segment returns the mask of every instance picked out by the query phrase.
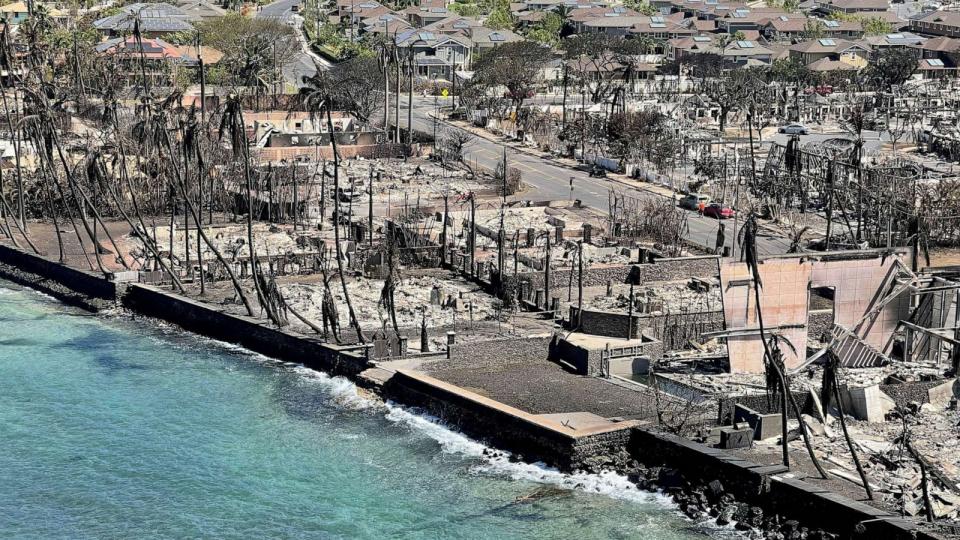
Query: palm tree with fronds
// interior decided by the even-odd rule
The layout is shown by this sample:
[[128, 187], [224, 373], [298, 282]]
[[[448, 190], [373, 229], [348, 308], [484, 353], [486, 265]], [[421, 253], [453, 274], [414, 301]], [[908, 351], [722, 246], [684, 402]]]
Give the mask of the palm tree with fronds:
[[800, 424], [800, 430], [807, 450], [814, 465], [823, 478], [828, 478], [814, 452], [806, 424], [802, 417], [802, 413], [791, 391], [784, 364], [781, 345], [790, 342], [775, 334], [768, 339], [763, 321], [760, 294], [763, 285], [759, 268], [760, 263], [757, 250], [758, 227], [755, 214], [751, 211], [738, 238], [741, 248], [741, 261], [745, 262], [752, 275], [755, 287], [755, 308], [761, 341], [764, 347], [764, 362], [768, 395], [779, 395], [782, 426], [782, 457], [784, 466], [789, 467], [789, 457], [787, 431], [787, 401], [789, 401]]
[[574, 28], [570, 23], [574, 8], [572, 6], [565, 4], [560, 4], [553, 10], [558, 16], [561, 23], [559, 34], [557, 37], [561, 39], [570, 35], [574, 32]]

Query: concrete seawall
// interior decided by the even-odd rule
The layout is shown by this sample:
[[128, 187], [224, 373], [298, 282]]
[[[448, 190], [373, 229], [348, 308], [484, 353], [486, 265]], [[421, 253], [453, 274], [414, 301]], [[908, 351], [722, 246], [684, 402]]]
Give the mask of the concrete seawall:
[[[790, 518], [835, 532], [846, 538], [933, 539], [937, 537], [917, 530], [915, 525], [883, 511], [786, 476], [783, 467], [756, 465], [728, 453], [681, 438], [640, 427], [634, 422], [623, 422], [591, 428], [576, 429], [520, 410], [419, 373], [400, 370], [385, 378], [378, 391], [397, 402], [422, 408], [469, 435], [521, 456], [526, 462], [542, 461], [566, 471], [622, 464], [632, 458], [647, 465], [661, 465], [675, 468], [688, 478], [703, 481], [720, 480], [738, 499]], [[0, 277], [44, 291], [72, 304], [92, 309], [122, 301], [123, 305], [140, 314], [164, 320], [201, 335], [236, 344], [259, 353], [337, 375], [344, 375], [363, 384], [360, 373], [369, 367], [364, 347], [345, 347], [324, 343], [317, 339], [269, 327], [265, 321], [224, 313], [215, 307], [158, 288], [141, 284], [121, 285], [92, 273], [76, 270], [8, 246], [0, 245]]]
[[368, 367], [364, 348], [346, 347], [325, 343], [318, 339], [267, 326], [265, 322], [242, 316], [228, 314], [197, 301], [147, 285], [135, 284], [129, 286], [123, 298], [123, 305], [139, 313], [170, 322], [190, 331], [219, 340], [240, 345], [250, 350], [282, 360], [301, 363], [307, 367], [337, 375], [354, 377]]
[[118, 285], [99, 274], [75, 269], [22, 250], [0, 243], [0, 277], [50, 295], [68, 304], [94, 311], [114, 306], [118, 298]]
[[841, 538], [888, 539], [892, 540], [933, 539], [937, 537], [918, 530], [916, 525], [895, 515], [791, 477], [783, 465], [759, 465], [719, 449], [708, 447], [674, 435], [642, 429], [634, 429], [629, 445], [630, 454], [646, 465], [661, 465], [676, 468], [688, 479], [704, 482], [719, 480], [738, 500], [759, 506], [768, 511], [840, 534]]
[[522, 457], [523, 461], [544, 463], [566, 470], [578, 470], [590, 465], [592, 460], [606, 460], [612, 455], [623, 451], [630, 438], [630, 431], [637, 423], [628, 421], [595, 428], [575, 429], [523, 411], [419, 373], [400, 370], [383, 386], [384, 395], [397, 401], [422, 408], [465, 433], [493, 446], [506, 449]]

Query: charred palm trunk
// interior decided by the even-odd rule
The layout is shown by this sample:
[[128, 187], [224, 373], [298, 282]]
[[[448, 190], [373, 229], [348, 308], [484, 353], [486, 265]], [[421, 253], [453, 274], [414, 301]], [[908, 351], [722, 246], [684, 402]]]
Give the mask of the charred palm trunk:
[[843, 405], [839, 389], [838, 368], [838, 363], [836, 359], [832, 359], [830, 363], [824, 371], [824, 384], [829, 384], [832, 388], [833, 399], [835, 400], [844, 437], [857, 471], [860, 477], [868, 499], [873, 500], [873, 492], [860, 460], [853, 442], [848, 432]]
[[[220, 252], [205, 233], [203, 227], [198, 227], [198, 233], [227, 273], [236, 292], [250, 317], [254, 317], [255, 313], [250, 303], [229, 263], [225, 260]], [[183, 193], [187, 193], [184, 179], [180, 177], [179, 168], [174, 168], [177, 185]], [[201, 219], [199, 214], [187, 197], [185, 197], [187, 209], [191, 214], [196, 222]], [[165, 133], [164, 140], [168, 153], [173, 154], [172, 147], [168, 136]]]
[[359, 343], [365, 343], [365, 339], [351, 302], [345, 278], [343, 265], [342, 250], [340, 242], [339, 226], [339, 222], [341, 215], [339, 201], [339, 158], [336, 144], [335, 135], [329, 103], [326, 109], [326, 114], [328, 130], [330, 135], [333, 158], [334, 174], [333, 173], [334, 185], [334, 230], [336, 257], [339, 277], [345, 301], [347, 305], [350, 322], [356, 332]]

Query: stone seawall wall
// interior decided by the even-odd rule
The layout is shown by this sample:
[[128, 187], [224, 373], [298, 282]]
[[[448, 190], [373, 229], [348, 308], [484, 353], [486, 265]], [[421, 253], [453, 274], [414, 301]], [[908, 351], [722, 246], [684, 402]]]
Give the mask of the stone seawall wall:
[[118, 294], [117, 284], [107, 279], [102, 275], [75, 269], [7, 245], [0, 244], [0, 277], [28, 286], [49, 294], [67, 303], [94, 310], [107, 306], [111, 306], [116, 302]]
[[285, 361], [301, 363], [307, 367], [338, 375], [355, 376], [367, 367], [367, 360], [362, 351], [324, 343], [314, 338], [268, 327], [266, 322], [222, 312], [212, 307], [175, 294], [145, 285], [136, 284], [129, 286], [123, 300], [124, 305], [142, 314], [170, 322], [190, 331], [215, 339], [240, 345], [250, 350]]
[[483, 442], [519, 455], [527, 462], [541, 461], [566, 471], [578, 470], [588, 466], [602, 466], [612, 455], [624, 450], [630, 437], [630, 429], [635, 423], [624, 423], [616, 429], [603, 429], [582, 436], [572, 430], [564, 432], [562, 427], [553, 427], [532, 415], [427, 376], [400, 370], [383, 387], [384, 395], [399, 402], [422, 408], [446, 423]]
[[887, 512], [841, 496], [802, 481], [778, 476], [786, 469], [779, 465], [759, 465], [720, 450], [702, 445], [674, 435], [635, 428], [628, 446], [631, 456], [648, 466], [664, 466], [678, 469], [685, 478], [702, 482], [720, 481], [724, 489], [741, 501], [759, 506], [768, 512], [774, 512], [805, 524], [811, 524], [839, 534], [841, 538], [881, 538], [895, 540], [921, 539], [931, 540], [935, 537], [917, 530], [915, 525]]

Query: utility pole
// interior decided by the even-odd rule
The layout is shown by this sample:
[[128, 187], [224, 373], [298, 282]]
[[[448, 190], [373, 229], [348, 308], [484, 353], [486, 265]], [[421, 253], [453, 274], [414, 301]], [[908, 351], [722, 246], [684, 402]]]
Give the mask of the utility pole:
[[294, 162], [293, 175], [293, 211], [294, 231], [297, 231], [299, 223], [299, 217], [300, 211], [299, 207], [298, 168]]
[[[385, 43], [384, 45], [383, 61], [384, 81], [384, 85], [385, 91], [384, 96], [385, 100], [384, 111], [383, 129], [388, 140], [389, 138], [390, 89], [390, 76], [389, 72], [390, 52]], [[385, 36], [389, 37], [389, 17], [385, 22]]]
[[579, 239], [578, 244], [578, 313], [577, 328], [579, 329], [582, 320], [583, 300], [583, 255], [582, 251], [583, 247], [583, 241]]
[[567, 98], [568, 76], [568, 68], [566, 64], [564, 64], [563, 78], [562, 109], [562, 121], [561, 132], [566, 129], [567, 119], [567, 112], [566, 108]]
[[407, 137], [407, 144], [412, 150], [412, 115], [413, 93], [414, 71], [414, 51], [412, 43], [409, 50], [409, 74], [408, 103], [407, 128], [408, 132]]
[[546, 239], [546, 256], [544, 276], [545, 302], [545, 309], [550, 310], [550, 289], [551, 267], [551, 249], [550, 234], [548, 231]]
[[444, 195], [444, 209], [442, 227], [440, 238], [441, 242], [441, 262], [444, 266], [446, 264], [447, 236], [448, 202], [449, 194], [445, 192]]
[[396, 29], [394, 33], [392, 52], [396, 67], [396, 94], [395, 98], [396, 105], [394, 113], [395, 135], [394, 140], [397, 145], [402, 143], [400, 135], [400, 103], [401, 81], [401, 65], [399, 53], [399, 47], [396, 41]]
[[[368, 189], [368, 218], [369, 240], [369, 244], [372, 248], [374, 231], [373, 230], [373, 218], [374, 214], [373, 209], [373, 172], [371, 168], [370, 182]], [[381, 173], [378, 171], [377, 174], [377, 180], [379, 184]]]
[[475, 277], [475, 253], [476, 231], [476, 204], [474, 195], [471, 191], [470, 195], [471, 211], [471, 225], [468, 246], [470, 251], [469, 255], [470, 265], [469, 273], [471, 277]]

